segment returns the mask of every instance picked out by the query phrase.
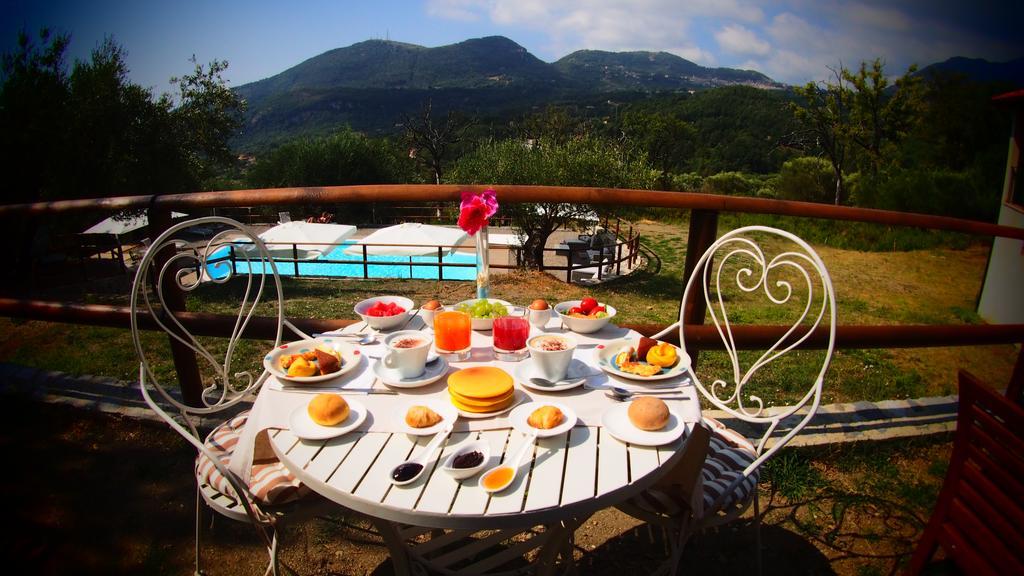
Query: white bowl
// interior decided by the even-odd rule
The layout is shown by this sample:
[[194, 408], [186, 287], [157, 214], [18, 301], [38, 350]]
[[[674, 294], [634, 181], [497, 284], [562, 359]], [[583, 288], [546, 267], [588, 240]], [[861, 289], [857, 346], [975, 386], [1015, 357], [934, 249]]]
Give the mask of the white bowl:
[[[446, 458], [442, 466], [443, 470], [457, 480], [461, 480], [469, 478], [477, 474], [489, 465], [490, 457], [490, 447], [488, 441], [478, 440], [469, 443], [461, 447]], [[453, 468], [452, 464], [456, 456], [477, 450], [483, 454], [483, 459], [479, 465], [471, 468]]]
[[[411, 299], [399, 296], [380, 296], [367, 299], [360, 302], [355, 305], [354, 310], [370, 327], [376, 330], [388, 330], [400, 327], [409, 319], [414, 303]], [[381, 302], [385, 303], [393, 302], [406, 310], [405, 313], [381, 317], [370, 316], [366, 315], [366, 311], [376, 302]]]
[[555, 305], [553, 309], [563, 323], [572, 331], [581, 334], [587, 334], [599, 331], [607, 325], [617, 312], [615, 308], [603, 302], [599, 302], [599, 305], [605, 306], [607, 310], [607, 316], [603, 318], [578, 318], [568, 316], [568, 310], [581, 304], [581, 300], [574, 300], [559, 303]]
[[[472, 329], [480, 331], [489, 331], [493, 329], [493, 318], [471, 318]], [[471, 306], [480, 299], [474, 298], [457, 303], [454, 307], [445, 307], [446, 310], [458, 310], [459, 305], [466, 304]], [[492, 298], [486, 299], [492, 303], [498, 303], [504, 305], [510, 312], [517, 307], [506, 301]]]

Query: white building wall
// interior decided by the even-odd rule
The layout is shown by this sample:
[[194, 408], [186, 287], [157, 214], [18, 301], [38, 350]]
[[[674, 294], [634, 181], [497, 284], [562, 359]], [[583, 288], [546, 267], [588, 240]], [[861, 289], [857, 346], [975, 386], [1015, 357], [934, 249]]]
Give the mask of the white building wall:
[[[995, 237], [978, 306], [978, 314], [990, 323], [1024, 323], [1024, 240], [1019, 240]], [[1011, 133], [1006, 175], [1004, 183], [1004, 200], [998, 221], [1000, 225], [1024, 228], [1024, 206], [1017, 206], [1010, 203], [1013, 188], [1020, 175], [1020, 144], [1023, 130], [1021, 125], [1023, 112], [1019, 108], [1014, 115], [1014, 128]]]

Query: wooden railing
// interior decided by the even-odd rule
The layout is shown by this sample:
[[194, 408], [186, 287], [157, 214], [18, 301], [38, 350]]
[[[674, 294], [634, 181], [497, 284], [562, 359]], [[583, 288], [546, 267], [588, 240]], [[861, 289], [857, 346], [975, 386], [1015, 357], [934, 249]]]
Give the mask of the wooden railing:
[[[718, 236], [718, 217], [721, 212], [772, 214], [922, 228], [1024, 240], [1024, 229], [947, 217], [798, 202], [680, 192], [594, 188], [526, 186], [498, 186], [498, 193], [502, 203], [566, 202], [576, 204], [657, 207], [691, 211], [683, 282], [690, 276], [699, 257]], [[0, 224], [24, 218], [42, 218], [85, 210], [148, 209], [151, 239], [156, 237], [170, 225], [170, 211], [264, 205], [344, 204], [374, 202], [459, 202], [461, 190], [483, 190], [485, 186], [432, 185], [377, 185], [363, 186], [289, 188], [76, 200], [0, 206]], [[937, 325], [861, 326], [837, 325], [836, 347], [847, 348], [935, 347], [1024, 342], [1024, 324], [998, 325]], [[128, 327], [129, 310], [123, 307], [0, 298], [0, 315], [79, 324]], [[714, 349], [722, 346], [713, 327], [703, 325], [706, 312], [700, 301], [687, 304], [684, 315], [686, 334], [694, 349]], [[182, 315], [184, 324], [198, 334], [229, 335], [235, 317], [192, 313]], [[753, 348], [775, 341], [785, 328], [774, 326], [747, 326], [735, 331], [738, 347]], [[197, 373], [194, 356], [174, 354], [186, 401], [198, 400], [199, 382], [188, 375]], [[301, 328], [312, 333], [345, 326], [355, 320], [292, 319]], [[805, 341], [804, 347], [821, 347], [825, 342], [822, 333]], [[641, 333], [652, 334], [659, 326], [633, 325]], [[1023, 353], [1017, 359], [1017, 371], [1022, 367]], [[183, 310], [183, 298], [177, 309]], [[262, 336], [257, 330], [252, 337]]]

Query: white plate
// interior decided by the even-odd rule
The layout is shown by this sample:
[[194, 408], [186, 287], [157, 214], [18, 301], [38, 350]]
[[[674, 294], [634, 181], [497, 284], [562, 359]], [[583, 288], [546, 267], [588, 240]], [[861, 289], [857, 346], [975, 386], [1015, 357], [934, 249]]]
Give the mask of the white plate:
[[662, 368], [660, 373], [648, 377], [622, 371], [615, 362], [615, 356], [629, 346], [636, 347], [638, 341], [631, 339], [620, 339], [596, 346], [594, 353], [596, 362], [600, 368], [611, 374], [633, 380], [648, 381], [669, 379], [685, 375], [690, 364], [690, 358], [677, 347], [676, 348], [679, 359], [675, 365], [669, 368]]
[[336, 426], [323, 426], [316, 423], [309, 417], [306, 404], [295, 409], [291, 414], [289, 420], [289, 427], [294, 435], [300, 439], [315, 440], [321, 440], [333, 438], [346, 433], [356, 428], [365, 420], [367, 413], [365, 406], [354, 400], [346, 398], [350, 411], [346, 420]]
[[[515, 407], [508, 419], [514, 428], [524, 434], [528, 435], [536, 431], [538, 437], [548, 437], [558, 435], [571, 429], [577, 423], [577, 416], [575, 411], [561, 403], [544, 401], [535, 401]], [[563, 413], [563, 421], [556, 427], [549, 429], [536, 429], [528, 424], [527, 420], [534, 411], [546, 405], [554, 406]]]
[[[432, 435], [442, 430], [447, 423], [456, 421], [459, 414], [454, 406], [441, 400], [434, 399], [430, 400], [411, 401], [403, 404], [393, 411], [393, 423], [397, 431], [419, 436]], [[433, 426], [421, 428], [416, 428], [408, 425], [405, 421], [405, 416], [409, 408], [417, 405], [425, 406], [433, 410], [441, 416], [442, 420]]]
[[437, 360], [431, 363], [426, 364], [424, 373], [415, 378], [404, 379], [396, 378], [397, 374], [393, 371], [383, 366], [383, 362], [379, 360], [373, 363], [373, 371], [381, 380], [386, 385], [397, 388], [415, 388], [425, 386], [437, 381], [446, 374], [449, 366], [447, 362], [443, 356], [438, 356]]
[[481, 419], [500, 415], [506, 413], [514, 408], [528, 398], [524, 392], [518, 389], [514, 389], [514, 396], [513, 401], [508, 407], [498, 411], [482, 413], [470, 412], [459, 409], [453, 405], [452, 406], [456, 408], [460, 416], [469, 419]]
[[578, 359], [573, 358], [567, 371], [566, 380], [579, 380], [575, 382], [561, 383], [551, 386], [538, 385], [531, 382], [530, 378], [537, 375], [534, 370], [535, 365], [532, 358], [527, 358], [519, 363], [513, 372], [515, 379], [527, 388], [541, 392], [556, 392], [575, 388], [581, 386], [585, 383], [585, 377], [589, 376], [593, 373], [587, 365]]
[[[350, 344], [339, 338], [334, 338], [327, 336], [315, 339], [296, 341], [281, 345], [270, 352], [264, 357], [264, 367], [271, 373], [279, 379], [300, 383], [311, 383], [324, 381], [336, 378], [345, 374], [354, 369], [362, 360], [363, 355]], [[299, 354], [313, 349], [317, 345], [324, 345], [334, 350], [340, 354], [342, 361], [340, 370], [329, 374], [304, 377], [290, 376], [279, 366], [279, 358], [286, 354]]]
[[686, 429], [685, 425], [677, 414], [670, 409], [669, 421], [662, 430], [654, 431], [645, 431], [634, 426], [628, 417], [628, 410], [630, 403], [623, 402], [617, 404], [605, 411], [602, 417], [602, 426], [614, 437], [624, 442], [636, 445], [647, 446], [658, 446], [670, 443], [679, 438]]

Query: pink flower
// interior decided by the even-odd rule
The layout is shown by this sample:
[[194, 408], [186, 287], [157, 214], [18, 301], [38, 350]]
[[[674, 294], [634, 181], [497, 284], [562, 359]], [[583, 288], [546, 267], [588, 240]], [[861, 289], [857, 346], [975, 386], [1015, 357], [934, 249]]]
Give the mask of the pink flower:
[[465, 231], [472, 236], [488, 223], [489, 218], [495, 214], [498, 208], [496, 192], [489, 188], [480, 193], [463, 191], [458, 224]]

